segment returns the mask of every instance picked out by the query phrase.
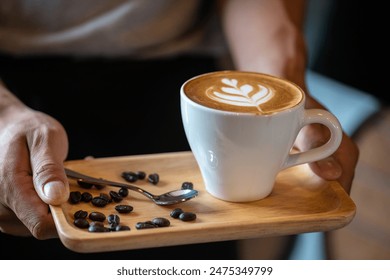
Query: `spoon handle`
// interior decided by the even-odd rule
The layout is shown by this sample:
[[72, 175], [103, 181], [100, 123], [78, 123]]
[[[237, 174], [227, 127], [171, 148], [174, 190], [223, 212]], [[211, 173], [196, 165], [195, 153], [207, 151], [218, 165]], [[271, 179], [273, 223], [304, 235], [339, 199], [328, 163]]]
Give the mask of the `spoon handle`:
[[134, 185], [111, 181], [103, 179], [100, 179], [85, 175], [69, 169], [64, 167], [66, 175], [71, 178], [78, 180], [81, 180], [88, 183], [100, 185], [107, 185], [115, 187], [126, 188], [130, 190], [138, 192], [151, 199], [154, 199], [154, 195]]

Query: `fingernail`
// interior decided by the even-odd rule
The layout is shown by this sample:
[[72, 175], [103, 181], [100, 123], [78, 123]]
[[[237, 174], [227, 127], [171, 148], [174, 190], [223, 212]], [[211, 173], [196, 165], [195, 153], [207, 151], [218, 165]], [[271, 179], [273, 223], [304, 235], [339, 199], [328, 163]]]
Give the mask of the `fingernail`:
[[60, 198], [64, 195], [65, 187], [64, 182], [60, 181], [50, 181], [43, 186], [43, 192], [45, 196], [51, 199], [56, 199]]
[[321, 171], [324, 177], [331, 179], [336, 179], [340, 177], [342, 173], [342, 169], [339, 163], [332, 157], [329, 157], [317, 162], [317, 164]]

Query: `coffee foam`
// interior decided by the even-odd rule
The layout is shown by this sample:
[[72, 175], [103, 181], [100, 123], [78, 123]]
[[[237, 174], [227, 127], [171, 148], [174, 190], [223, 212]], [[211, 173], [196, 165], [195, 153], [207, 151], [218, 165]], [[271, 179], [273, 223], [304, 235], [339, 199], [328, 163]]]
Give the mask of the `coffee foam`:
[[303, 92], [295, 85], [287, 81], [272, 76], [251, 72], [227, 71], [220, 71], [201, 75], [190, 80], [185, 84], [183, 89], [187, 97], [197, 103], [210, 108], [226, 111], [260, 114], [272, 114], [295, 106], [301, 102], [303, 98]]

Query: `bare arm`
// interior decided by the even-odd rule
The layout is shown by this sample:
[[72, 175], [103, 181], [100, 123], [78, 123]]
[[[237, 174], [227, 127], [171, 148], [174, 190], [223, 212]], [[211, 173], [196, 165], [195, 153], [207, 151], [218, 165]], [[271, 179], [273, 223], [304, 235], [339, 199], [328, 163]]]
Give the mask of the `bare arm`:
[[240, 70], [263, 72], [283, 77], [294, 80], [298, 78], [297, 72], [301, 73], [305, 70], [306, 56], [303, 38], [288, 14], [282, 1], [276, 0], [245, 0], [243, 1], [231, 0], [229, 1], [224, 1], [222, 16], [223, 24], [225, 32], [235, 65]]

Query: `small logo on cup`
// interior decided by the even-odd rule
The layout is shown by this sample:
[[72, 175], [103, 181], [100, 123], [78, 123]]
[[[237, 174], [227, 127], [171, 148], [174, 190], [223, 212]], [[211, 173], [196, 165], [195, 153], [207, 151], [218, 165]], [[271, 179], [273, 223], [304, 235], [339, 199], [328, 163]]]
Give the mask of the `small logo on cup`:
[[207, 95], [209, 98], [218, 102], [237, 106], [252, 107], [256, 107], [261, 113], [262, 111], [260, 105], [265, 103], [271, 99], [275, 94], [269, 89], [262, 85], [258, 84], [257, 83], [255, 87], [251, 85], [247, 84], [242, 85], [238, 87], [238, 79], [232, 79], [224, 78], [220, 81], [227, 86], [222, 86], [217, 90], [211, 89], [207, 91]]

